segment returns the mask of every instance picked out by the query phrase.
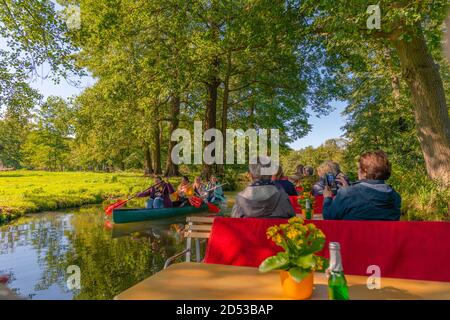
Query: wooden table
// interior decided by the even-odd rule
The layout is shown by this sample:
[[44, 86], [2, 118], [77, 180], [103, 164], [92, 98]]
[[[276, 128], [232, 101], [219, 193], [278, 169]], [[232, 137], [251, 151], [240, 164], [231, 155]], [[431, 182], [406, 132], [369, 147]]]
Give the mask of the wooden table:
[[[178, 263], [146, 279], [115, 297], [115, 299], [122, 300], [132, 299], [191, 300], [224, 300], [235, 299], [264, 300], [287, 299], [283, 295], [280, 281], [279, 272], [275, 271], [264, 274], [260, 274], [257, 268], [243, 267], [197, 263]], [[346, 275], [349, 287], [350, 298], [354, 300], [391, 299], [439, 299], [450, 300], [450, 282], [437, 282], [387, 278], [381, 278], [381, 289], [369, 290], [366, 285], [367, 277]], [[323, 273], [316, 273], [314, 278], [315, 288], [312, 299], [328, 299], [327, 292], [327, 279]]]

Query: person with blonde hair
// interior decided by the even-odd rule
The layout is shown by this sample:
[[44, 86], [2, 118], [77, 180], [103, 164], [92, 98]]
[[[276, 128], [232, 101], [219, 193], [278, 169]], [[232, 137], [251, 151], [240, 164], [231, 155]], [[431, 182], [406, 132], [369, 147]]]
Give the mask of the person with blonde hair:
[[194, 195], [194, 190], [192, 186], [189, 181], [189, 178], [186, 176], [182, 176], [182, 180], [175, 193], [176, 201], [173, 202], [173, 206], [176, 207], [182, 207], [189, 204], [188, 199]]
[[195, 194], [196, 195], [203, 198], [207, 196], [206, 187], [206, 186], [202, 181], [202, 180], [201, 176], [196, 176], [194, 182], [192, 186]]
[[400, 219], [401, 196], [389, 185], [385, 181], [391, 176], [391, 165], [385, 152], [380, 151], [368, 152], [360, 156], [358, 163], [358, 181], [350, 186], [344, 178], [340, 177], [336, 178], [342, 185], [334, 199], [332, 198], [333, 194], [331, 188], [326, 186], [323, 193], [324, 197], [323, 214], [324, 219], [339, 220], [388, 220], [395, 221]]
[[344, 180], [349, 185], [349, 179], [341, 172], [339, 164], [333, 161], [329, 160], [322, 163], [317, 169], [317, 175], [319, 176], [319, 180], [313, 185], [312, 195], [315, 196], [323, 195], [324, 188], [328, 185], [331, 189], [334, 195], [336, 195], [338, 190], [342, 187], [341, 179]]

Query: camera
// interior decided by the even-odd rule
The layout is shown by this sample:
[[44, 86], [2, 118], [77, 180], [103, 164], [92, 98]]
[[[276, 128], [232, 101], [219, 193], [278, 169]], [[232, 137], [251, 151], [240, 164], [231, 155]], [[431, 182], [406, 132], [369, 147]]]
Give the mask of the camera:
[[325, 184], [331, 188], [331, 189], [335, 189], [336, 187], [335, 177], [333, 173], [326, 173], [325, 176]]

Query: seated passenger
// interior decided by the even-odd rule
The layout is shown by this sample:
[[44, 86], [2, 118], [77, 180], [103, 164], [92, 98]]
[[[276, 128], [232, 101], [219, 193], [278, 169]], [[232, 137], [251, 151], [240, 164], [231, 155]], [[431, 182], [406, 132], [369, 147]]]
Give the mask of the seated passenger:
[[[331, 183], [331, 189], [334, 195], [336, 195], [338, 190], [343, 186], [341, 180], [345, 180], [348, 185], [349, 183], [348, 178], [341, 172], [339, 164], [335, 162], [331, 161], [326, 161], [317, 168], [317, 172], [319, 179], [313, 186], [312, 192], [313, 196], [323, 195], [323, 191], [325, 187], [328, 183]], [[343, 179], [337, 179], [341, 177]]]
[[176, 207], [182, 207], [186, 205], [190, 205], [188, 199], [194, 195], [194, 190], [190, 183], [189, 184], [189, 179], [187, 176], [183, 176], [182, 179], [181, 183], [178, 187], [176, 192], [175, 193], [176, 200], [172, 204]]
[[303, 171], [303, 177], [307, 177], [312, 176], [314, 175], [314, 171], [313, 167], [309, 166], [304, 166]]
[[296, 166], [296, 170], [294, 174], [300, 178], [300, 180], [303, 176], [303, 171], [304, 165], [300, 164]]
[[192, 185], [195, 195], [200, 197], [202, 198], [206, 197], [206, 187], [204, 183], [202, 182], [202, 178], [199, 176], [197, 176], [194, 181], [193, 185]]
[[172, 207], [172, 202], [170, 198], [170, 194], [174, 192], [173, 186], [169, 183], [164, 182], [158, 175], [155, 179], [155, 186], [154, 186], [148, 190], [138, 194], [137, 197], [150, 197], [146, 202], [146, 208], [165, 208]]
[[296, 189], [294, 184], [289, 181], [288, 178], [284, 177], [284, 174], [281, 166], [278, 167], [278, 172], [274, 175], [272, 176], [272, 180], [275, 184], [278, 187], [283, 189], [288, 195], [289, 196], [298, 196], [298, 193]]
[[277, 187], [271, 179], [270, 159], [266, 157], [257, 157], [257, 164], [249, 164], [249, 175], [252, 180], [251, 184], [242, 191], [237, 194], [231, 216], [237, 218], [247, 217], [262, 218], [289, 218], [295, 215], [294, 210], [285, 191]]
[[207, 186], [208, 194], [208, 201], [211, 202], [226, 202], [226, 199], [222, 188], [216, 176], [211, 176], [209, 182]]
[[341, 220], [400, 220], [400, 215], [401, 197], [393, 188], [384, 182], [390, 177], [391, 171], [391, 166], [386, 154], [383, 151], [367, 152], [361, 156], [358, 163], [358, 177], [359, 181], [349, 186], [347, 181], [341, 177], [337, 178], [341, 182], [342, 186], [337, 193], [336, 197], [332, 200], [332, 193], [329, 187], [326, 187], [323, 193], [324, 197], [323, 213], [324, 219]]

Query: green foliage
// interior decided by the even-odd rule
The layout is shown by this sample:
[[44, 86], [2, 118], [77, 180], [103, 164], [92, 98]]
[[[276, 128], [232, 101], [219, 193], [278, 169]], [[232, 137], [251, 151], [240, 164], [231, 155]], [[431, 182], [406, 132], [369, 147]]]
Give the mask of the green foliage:
[[450, 221], [450, 189], [443, 186], [427, 177], [425, 170], [423, 166], [419, 166], [411, 168], [406, 168], [394, 165], [392, 177], [389, 179], [389, 183], [402, 195], [402, 208], [403, 218], [407, 220], [434, 221]]
[[71, 127], [72, 116], [71, 111], [66, 101], [58, 97], [50, 96], [41, 107], [37, 114], [36, 118], [37, 124], [28, 135], [22, 147], [23, 160], [22, 164], [27, 167], [35, 169], [59, 170], [63, 171], [70, 166], [69, 155], [71, 143], [72, 125]]
[[294, 174], [296, 170], [297, 165], [301, 164], [311, 166], [315, 169], [325, 161], [332, 160], [342, 164], [347, 141], [343, 139], [331, 139], [316, 148], [310, 146], [297, 151], [292, 150], [286, 153], [281, 155], [280, 162], [286, 175]]
[[[113, 174], [103, 173], [75, 172], [51, 172], [18, 170], [20, 171], [0, 172], [0, 223], [12, 220], [26, 213], [74, 207], [92, 203], [100, 203], [109, 198], [113, 198], [133, 194], [147, 188], [152, 181], [139, 175], [130, 173]], [[143, 199], [134, 204], [143, 206]], [[109, 202], [115, 201], [111, 199]]]

